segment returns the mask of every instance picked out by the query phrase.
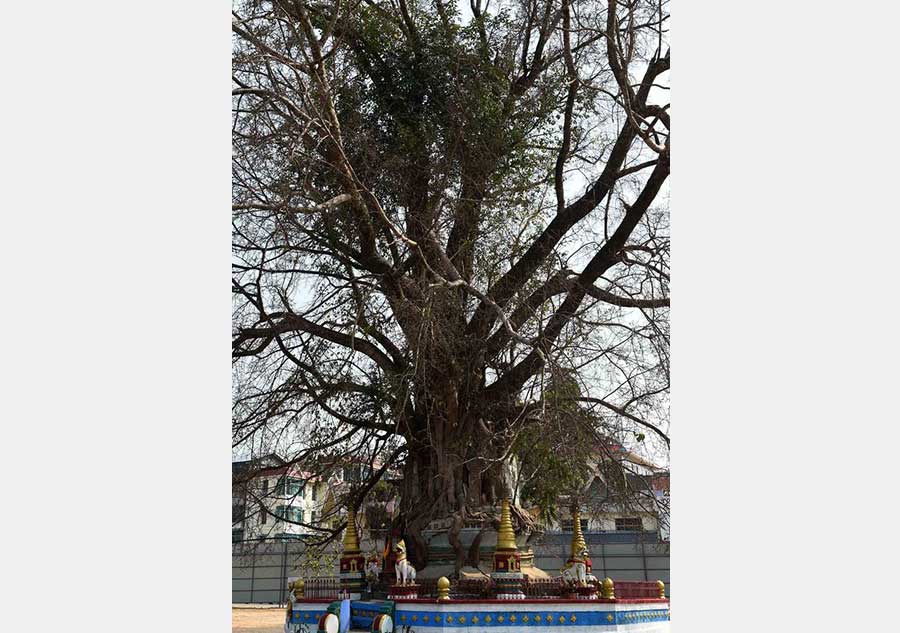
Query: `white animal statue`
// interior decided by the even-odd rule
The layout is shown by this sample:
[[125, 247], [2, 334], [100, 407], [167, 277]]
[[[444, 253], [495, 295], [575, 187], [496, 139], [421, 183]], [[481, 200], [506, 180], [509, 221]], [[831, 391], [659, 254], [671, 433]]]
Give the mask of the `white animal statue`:
[[412, 564], [406, 559], [406, 548], [404, 540], [400, 540], [397, 544], [394, 549], [396, 556], [395, 566], [396, 580], [396, 585], [406, 585], [415, 583], [416, 571]]
[[565, 567], [561, 569], [561, 577], [568, 583], [574, 583], [580, 585], [584, 585], [588, 582], [586, 560], [589, 556], [589, 552], [585, 546], [577, 552], [577, 556], [569, 561]]

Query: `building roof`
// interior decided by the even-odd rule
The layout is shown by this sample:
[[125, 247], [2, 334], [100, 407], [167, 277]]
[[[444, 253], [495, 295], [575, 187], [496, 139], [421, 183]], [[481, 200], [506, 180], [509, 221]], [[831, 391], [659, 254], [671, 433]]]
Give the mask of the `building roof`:
[[615, 459], [621, 459], [630, 463], [647, 468], [654, 471], [660, 471], [663, 469], [653, 462], [624, 447], [619, 441], [607, 436], [595, 445], [596, 452]]
[[244, 473], [271, 467], [283, 466], [285, 462], [281, 457], [273, 453], [257, 458], [253, 458], [249, 460], [237, 461], [232, 461], [232, 470], [233, 474]]

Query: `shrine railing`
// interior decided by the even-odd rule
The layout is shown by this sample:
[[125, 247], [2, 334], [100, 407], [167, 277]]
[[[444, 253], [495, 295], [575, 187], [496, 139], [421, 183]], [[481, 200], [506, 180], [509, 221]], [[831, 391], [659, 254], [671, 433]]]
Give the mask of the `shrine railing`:
[[[491, 599], [495, 592], [493, 580], [489, 578], [470, 578], [451, 582], [450, 596], [454, 599]], [[562, 581], [558, 578], [532, 579], [526, 578], [522, 586], [527, 599], [558, 599], [567, 595]], [[655, 581], [615, 581], [614, 590], [616, 598], [629, 599], [659, 598], [659, 584]], [[304, 594], [305, 598], [340, 599], [340, 577], [312, 577], [304, 580]], [[418, 593], [419, 598], [437, 598], [437, 579], [420, 579]]]
[[488, 578], [470, 578], [468, 579], [463, 579], [451, 584], [450, 597], [457, 599], [489, 599], [493, 597], [494, 591], [494, 585], [492, 579]]
[[660, 598], [659, 584], [655, 581], [614, 581], [614, 591], [616, 598], [627, 599]]
[[417, 579], [416, 581], [419, 586], [418, 593], [419, 597], [426, 598], [433, 598], [437, 597], [437, 579], [430, 578], [428, 579]]
[[338, 599], [340, 594], [340, 577], [312, 577], [304, 580], [304, 598], [329, 599]]
[[559, 598], [561, 595], [562, 585], [559, 578], [533, 579], [526, 579], [523, 585], [523, 591], [528, 599], [551, 598]]
[[[489, 599], [493, 597], [495, 592], [493, 580], [489, 578], [475, 578], [473, 579], [463, 579], [452, 582], [450, 593], [452, 599]], [[549, 598], [560, 598], [562, 586], [558, 578], [538, 579], [526, 579], [523, 585], [523, 590], [527, 598], [534, 599]], [[420, 587], [418, 594], [420, 598], [432, 598], [437, 597], [436, 579], [424, 579], [419, 581]]]

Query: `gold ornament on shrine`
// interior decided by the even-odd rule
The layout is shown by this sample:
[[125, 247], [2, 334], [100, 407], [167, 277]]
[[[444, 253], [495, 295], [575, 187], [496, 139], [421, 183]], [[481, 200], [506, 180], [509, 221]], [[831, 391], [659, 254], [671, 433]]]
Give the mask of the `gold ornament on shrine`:
[[305, 584], [303, 580], [298, 578], [291, 586], [293, 595], [296, 600], [300, 600], [304, 598], [304, 588]]
[[356, 554], [360, 553], [360, 549], [356, 530], [355, 517], [355, 512], [352, 508], [348, 510], [347, 525], [343, 539], [343, 554]]
[[664, 582], [660, 580], [661, 581], [657, 581], [657, 583], [659, 590], [659, 598], [663, 599], [666, 597], [665, 594], [665, 586]]
[[607, 577], [602, 581], [601, 586], [601, 597], [604, 599], [615, 599], [614, 588], [614, 583], [611, 578]]
[[512, 550], [517, 551], [514, 532], [511, 520], [510, 508], [508, 499], [503, 499], [501, 507], [501, 512], [500, 523], [498, 532], [497, 545], [497, 550]]
[[450, 588], [451, 584], [448, 578], [443, 576], [438, 579], [437, 584], [437, 600], [449, 600], [449, 596]]

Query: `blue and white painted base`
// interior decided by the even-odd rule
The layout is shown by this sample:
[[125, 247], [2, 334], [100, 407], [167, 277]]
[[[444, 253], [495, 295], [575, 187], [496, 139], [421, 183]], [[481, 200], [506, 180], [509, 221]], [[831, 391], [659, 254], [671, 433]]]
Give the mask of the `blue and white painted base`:
[[[584, 600], [525, 600], [509, 601], [491, 600], [454, 600], [444, 601], [422, 600], [395, 601], [393, 605], [392, 623], [395, 631], [406, 633], [472, 633], [489, 631], [493, 633], [526, 633], [539, 630], [548, 633], [670, 633], [668, 600], [628, 600], [620, 601]], [[284, 633], [315, 633], [319, 619], [329, 609], [326, 601], [311, 602], [294, 602]], [[355, 629], [368, 630], [376, 613], [365, 603], [353, 602]]]

